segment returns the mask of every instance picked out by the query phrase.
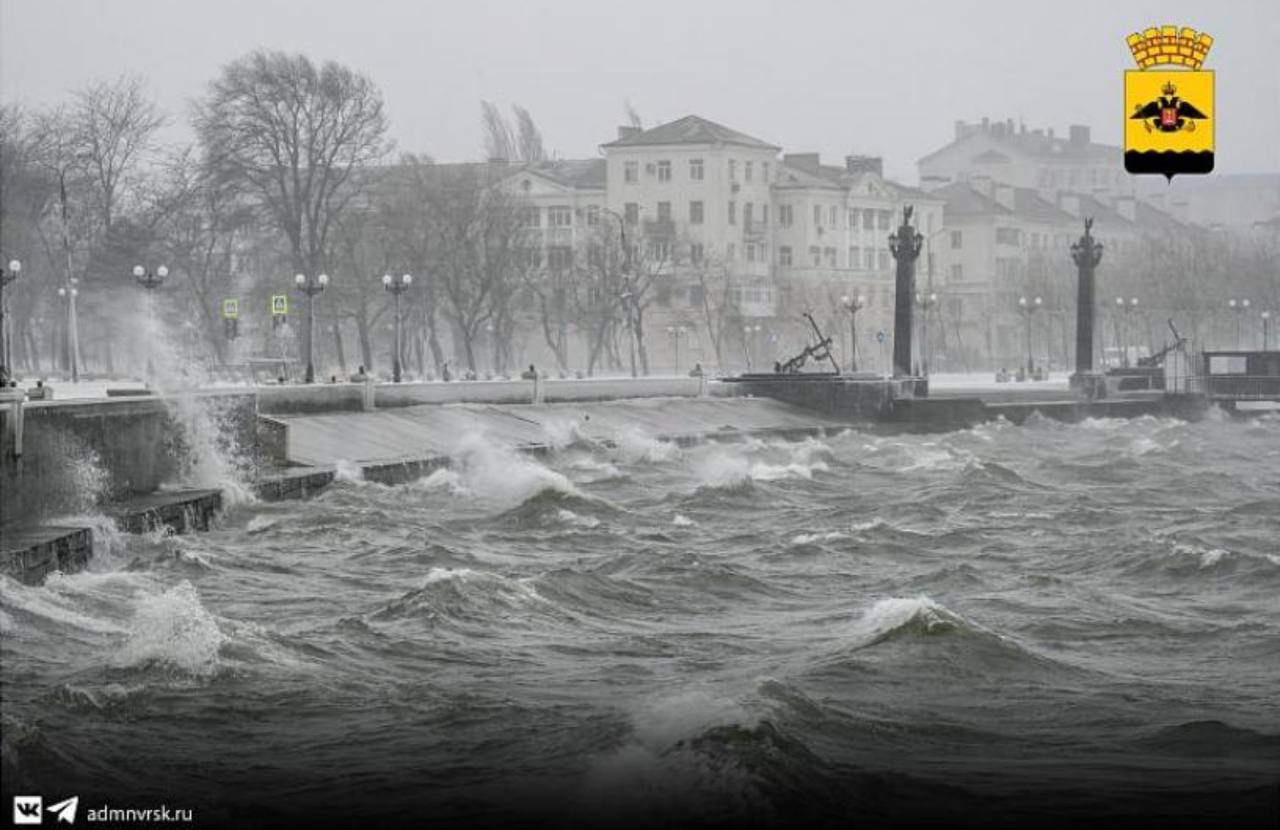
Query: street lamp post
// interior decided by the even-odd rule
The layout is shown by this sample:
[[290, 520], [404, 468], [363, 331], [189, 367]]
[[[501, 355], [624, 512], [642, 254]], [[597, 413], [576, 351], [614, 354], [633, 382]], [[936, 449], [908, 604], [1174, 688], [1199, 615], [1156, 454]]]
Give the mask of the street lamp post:
[[921, 333], [922, 376], [928, 377], [929, 373], [930, 354], [929, 345], [929, 329], [930, 311], [938, 304], [938, 296], [936, 292], [916, 293], [916, 303], [922, 308]]
[[677, 376], [680, 371], [679, 362], [679, 347], [680, 337], [686, 334], [688, 330], [685, 326], [667, 326], [667, 332], [672, 336], [674, 345], [674, 371]]
[[147, 381], [153, 380], [155, 374], [152, 356], [155, 346], [156, 325], [154, 303], [154, 292], [164, 281], [168, 277], [169, 270], [166, 265], [161, 265], [153, 272], [137, 264], [132, 271], [133, 275], [140, 286], [146, 291], [147, 301], [147, 330], [146, 334], [147, 362]]
[[296, 286], [308, 296], [307, 311], [307, 319], [305, 343], [306, 360], [305, 383], [314, 383], [313, 345], [314, 337], [314, 299], [316, 295], [323, 291], [329, 282], [329, 278], [327, 274], [322, 273], [313, 279], [306, 274], [298, 273], [294, 279]]
[[866, 305], [866, 299], [864, 295], [860, 294], [853, 298], [844, 294], [841, 298], [841, 305], [850, 314], [850, 373], [857, 373], [857, 367], [856, 314]]
[[14, 259], [8, 263], [8, 268], [0, 268], [0, 385], [7, 384], [10, 371], [11, 345], [5, 321], [6, 303], [3, 292], [4, 288], [17, 279], [21, 273], [22, 267], [20, 260]]
[[1269, 349], [1269, 322], [1271, 317], [1271, 313], [1268, 309], [1261, 312], [1263, 340], [1262, 345], [1262, 350], [1265, 351]]
[[1236, 349], [1242, 349], [1242, 321], [1243, 315], [1247, 312], [1250, 307], [1251, 303], [1249, 299], [1242, 299], [1238, 300], [1233, 298], [1228, 301], [1228, 306], [1236, 315]]
[[66, 344], [72, 379], [72, 383], [78, 383], [78, 373], [80, 358], [79, 352], [76, 302], [78, 295], [78, 280], [74, 277], [69, 280], [67, 285], [58, 288], [58, 295], [68, 301], [67, 333]]
[[1024, 318], [1024, 322], [1027, 357], [1026, 371], [1028, 379], [1034, 375], [1034, 356], [1032, 342], [1032, 329], [1031, 325], [1032, 315], [1043, 307], [1042, 297], [1037, 296], [1030, 299], [1024, 296], [1018, 300], [1019, 310]]
[[389, 274], [384, 274], [382, 278], [383, 288], [393, 294], [395, 303], [395, 326], [393, 368], [393, 382], [397, 383], [401, 382], [402, 336], [401, 294], [408, 289], [412, 281], [412, 275], [405, 273], [398, 281]]
[[759, 350], [758, 345], [758, 339], [763, 327], [759, 324], [747, 324], [743, 326], [744, 338], [744, 346], [746, 353], [747, 371], [751, 371], [756, 357]]

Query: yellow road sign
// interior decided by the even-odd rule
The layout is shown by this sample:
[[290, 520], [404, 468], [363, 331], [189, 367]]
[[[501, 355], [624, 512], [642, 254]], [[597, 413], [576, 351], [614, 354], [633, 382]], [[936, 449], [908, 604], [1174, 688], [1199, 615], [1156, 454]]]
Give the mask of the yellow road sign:
[[236, 319], [239, 315], [239, 308], [238, 299], [224, 299], [222, 303], [222, 314], [225, 319]]
[[271, 298], [271, 314], [283, 316], [288, 313], [288, 295], [273, 295]]

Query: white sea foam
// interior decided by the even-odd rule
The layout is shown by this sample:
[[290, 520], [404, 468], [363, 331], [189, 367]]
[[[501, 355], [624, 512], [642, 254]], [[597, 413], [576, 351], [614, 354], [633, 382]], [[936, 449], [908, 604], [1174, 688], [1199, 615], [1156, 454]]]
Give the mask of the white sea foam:
[[503, 501], [521, 501], [545, 489], [551, 489], [570, 494], [578, 494], [577, 489], [567, 477], [505, 447], [494, 443], [477, 433], [468, 433], [459, 442], [452, 455], [460, 480], [467, 490], [477, 495]]
[[339, 459], [335, 461], [335, 472], [334, 481], [356, 484], [361, 484], [365, 482], [365, 478], [363, 468], [356, 462], [344, 459]]
[[676, 458], [680, 453], [680, 448], [673, 443], [658, 440], [637, 427], [632, 426], [624, 429], [613, 437], [618, 456], [624, 461], [630, 463], [662, 463]]
[[673, 516], [672, 524], [678, 527], [688, 527], [695, 526], [697, 523], [693, 520], [681, 514], [678, 513]]
[[598, 527], [600, 523], [599, 519], [589, 516], [581, 516], [570, 510], [561, 508], [557, 512], [557, 519], [561, 522], [572, 526], [586, 529], [590, 529]]
[[217, 670], [218, 653], [225, 639], [212, 615], [202, 606], [194, 587], [185, 580], [164, 593], [147, 597], [139, 605], [130, 626], [128, 636], [114, 661], [119, 666], [134, 666], [150, 663], [158, 663], [178, 668], [194, 675], [207, 676]]
[[927, 596], [922, 595], [912, 598], [893, 597], [877, 600], [854, 625], [851, 638], [860, 645], [869, 645], [880, 641], [894, 632], [913, 622], [921, 623], [927, 633], [941, 633], [955, 628], [958, 621], [954, 614]]
[[832, 541], [840, 539], [847, 538], [847, 534], [839, 531], [804, 533], [798, 534], [792, 538], [790, 544], [795, 545], [806, 545], [822, 541]]

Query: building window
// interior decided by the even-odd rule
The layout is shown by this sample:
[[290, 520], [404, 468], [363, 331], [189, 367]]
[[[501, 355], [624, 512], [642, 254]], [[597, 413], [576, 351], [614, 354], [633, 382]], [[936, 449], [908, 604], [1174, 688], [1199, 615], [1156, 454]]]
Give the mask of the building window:
[[791, 227], [793, 223], [793, 207], [788, 204], [779, 205], [779, 222], [784, 227]]
[[862, 211], [863, 215], [863, 228], [866, 230], [874, 230], [875, 226], [875, 211], [867, 209]]
[[701, 263], [704, 258], [704, 247], [702, 243], [692, 243], [690, 246], [690, 260], [694, 263]]
[[961, 264], [956, 264], [951, 266], [951, 282], [963, 282], [963, 269]]
[[563, 271], [569, 269], [572, 264], [572, 249], [567, 246], [553, 246], [548, 249], [548, 267], [553, 270]]
[[702, 181], [704, 178], [704, 163], [702, 158], [697, 158], [689, 160], [689, 179], [695, 181]]
[[651, 261], [662, 262], [668, 261], [671, 257], [671, 243], [669, 239], [662, 238], [648, 239], [648, 257]]
[[659, 182], [671, 182], [671, 162], [668, 160], [657, 161], [657, 177]]
[[691, 201], [689, 205], [689, 220], [691, 224], [702, 224], [704, 220], [704, 212], [703, 201]]
[[762, 181], [766, 184], [770, 182], [770, 164], [767, 162], [762, 162]]
[[821, 249], [817, 246], [810, 246], [809, 251], [811, 261], [813, 266], [818, 267], [821, 265]]
[[732, 243], [728, 243], [726, 251], [726, 257], [728, 261], [735, 261], [736, 257], [736, 246]]
[[823, 252], [825, 261], [827, 267], [832, 268], [836, 268], [836, 249], [833, 247], [826, 247]]
[[851, 208], [848, 212], [848, 227], [851, 229], [856, 229], [859, 221], [859, 210]]
[[860, 264], [860, 255], [858, 246], [851, 246], [848, 250], [848, 266], [852, 269], [857, 269]]
[[869, 247], [864, 250], [864, 266], [865, 270], [875, 270], [875, 251]]
[[657, 219], [659, 223], [669, 223], [672, 221], [671, 208], [671, 203], [668, 201], [661, 201], [657, 203]]
[[728, 162], [728, 172], [730, 181], [736, 181], [736, 161], [731, 158]]
[[655, 303], [661, 307], [670, 307], [672, 298], [672, 287], [668, 285], [662, 285], [657, 288], [655, 296]]
[[589, 205], [586, 210], [586, 222], [588, 226], [596, 226], [599, 224], [600, 216], [600, 207], [597, 205]]
[[634, 225], [638, 224], [639, 218], [639, 203], [629, 202], [624, 204], [624, 219], [626, 224], [630, 225]]
[[753, 221], [753, 203], [745, 202], [743, 209], [743, 220], [744, 226], [750, 229]]
[[1018, 246], [1020, 243], [1020, 233], [1018, 229], [1012, 228], [996, 228], [996, 243], [1005, 245]]
[[744, 162], [744, 178], [746, 182], [753, 182], [753, 162], [749, 160]]
[[779, 246], [779, 265], [789, 267], [793, 264], [792, 253], [792, 248], [789, 246]]
[[950, 232], [951, 248], [954, 249], [962, 249], [962, 232], [958, 230], [955, 230]]
[[884, 248], [881, 248], [878, 255], [879, 261], [879, 268], [882, 270], [888, 270], [890, 267], [890, 255], [888, 250]]
[[762, 205], [762, 214], [760, 224], [767, 227], [769, 222], [769, 206], [767, 203]]
[[749, 242], [744, 244], [744, 248], [746, 256], [746, 260], [751, 263], [756, 262], [756, 246], [752, 243]]
[[728, 202], [728, 223], [731, 225], [735, 225], [737, 220], [736, 217], [736, 202], [732, 200]]
[[519, 219], [519, 224], [523, 227], [536, 228], [541, 226], [540, 215], [540, 209], [535, 206], [529, 206], [522, 209]]
[[624, 181], [627, 183], [638, 183], [639, 163], [636, 161], [628, 161], [624, 163]]
[[813, 222], [816, 227], [822, 227], [822, 213], [821, 206], [817, 205], [813, 205]]
[[691, 285], [688, 292], [689, 304], [692, 307], [698, 307], [703, 305], [705, 298], [705, 288], [701, 285]]
[[892, 212], [888, 210], [878, 211], [878, 225], [881, 230], [889, 230], [892, 219]]
[[548, 223], [549, 227], [570, 227], [572, 224], [572, 209], [568, 206], [552, 206], [548, 208]]
[[828, 226], [833, 228], [837, 227], [838, 211], [837, 206], [832, 205], [829, 209], [829, 217]]

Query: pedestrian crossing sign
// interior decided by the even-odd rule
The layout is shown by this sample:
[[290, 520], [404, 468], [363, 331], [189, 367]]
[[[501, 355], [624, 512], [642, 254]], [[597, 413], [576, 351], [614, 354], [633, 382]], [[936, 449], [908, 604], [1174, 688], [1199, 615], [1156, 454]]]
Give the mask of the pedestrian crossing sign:
[[273, 295], [271, 298], [271, 314], [281, 316], [287, 315], [288, 309], [288, 295]]
[[239, 315], [238, 308], [238, 299], [224, 299], [222, 303], [222, 316], [227, 320], [237, 319]]

